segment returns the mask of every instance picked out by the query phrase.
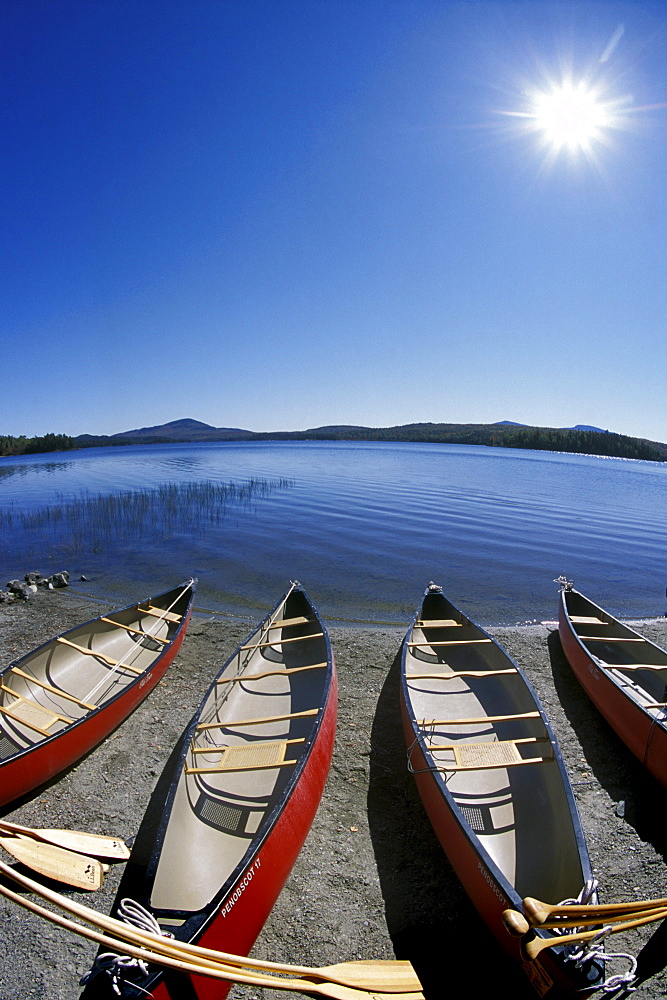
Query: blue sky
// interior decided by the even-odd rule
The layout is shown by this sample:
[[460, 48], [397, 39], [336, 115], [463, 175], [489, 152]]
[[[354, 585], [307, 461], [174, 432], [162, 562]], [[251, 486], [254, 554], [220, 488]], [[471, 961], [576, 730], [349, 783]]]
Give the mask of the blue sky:
[[[667, 442], [663, 365], [667, 311], [666, 259], [667, 9], [664, 3], [446, 2], [442, 0], [94, 0], [4, 0], [0, 6], [2, 167], [0, 195], [2, 374], [2, 434], [109, 433], [190, 416], [214, 425], [261, 430], [296, 429], [339, 423], [385, 426], [416, 421], [489, 422], [506, 419], [546, 426], [592, 425]], [[564, 80], [583, 81], [610, 113], [584, 149], [552, 146], [535, 113], [534, 92], [547, 93]]]

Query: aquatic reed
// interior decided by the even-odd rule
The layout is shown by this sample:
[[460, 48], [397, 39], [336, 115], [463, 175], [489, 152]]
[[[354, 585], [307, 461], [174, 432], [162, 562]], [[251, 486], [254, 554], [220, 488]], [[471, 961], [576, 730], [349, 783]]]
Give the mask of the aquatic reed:
[[5, 537], [4, 547], [8, 549], [10, 536], [13, 561], [42, 556], [48, 551], [57, 558], [92, 553], [98, 554], [120, 542], [126, 543], [162, 539], [174, 534], [189, 533], [220, 525], [231, 510], [250, 510], [253, 503], [276, 491], [292, 488], [294, 481], [286, 478], [268, 479], [254, 477], [242, 482], [217, 483], [209, 481], [160, 484], [152, 488], [119, 490], [104, 494], [82, 494], [74, 498], [56, 494], [56, 501], [30, 511], [23, 511], [10, 507], [0, 510], [0, 530]]

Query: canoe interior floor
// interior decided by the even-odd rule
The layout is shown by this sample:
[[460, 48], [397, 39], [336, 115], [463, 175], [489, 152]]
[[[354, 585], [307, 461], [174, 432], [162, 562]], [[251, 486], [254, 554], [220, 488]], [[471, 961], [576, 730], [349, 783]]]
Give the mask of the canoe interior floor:
[[[504, 767], [498, 766], [440, 772], [453, 801], [497, 867], [521, 895], [563, 899], [579, 892], [583, 883], [581, 863], [573, 828], [567, 822], [569, 807], [547, 733], [541, 717], [464, 723], [457, 721], [447, 723], [442, 720], [483, 719], [534, 712], [536, 705], [519, 672], [482, 678], [463, 676], [449, 680], [441, 678], [410, 680], [410, 674], [459, 672], [480, 663], [468, 654], [450, 651], [438, 662], [420, 649], [408, 655], [406, 662], [409, 693], [414, 717], [426, 723], [420, 728], [426, 744], [455, 745], [484, 744], [534, 738], [540, 742], [524, 744], [520, 755], [545, 759], [539, 763]], [[512, 664], [495, 645], [486, 650], [480, 668], [506, 668]], [[452, 758], [452, 751], [436, 751], [431, 760], [439, 767]], [[428, 719], [441, 720], [438, 724], [429, 725]], [[537, 814], [542, 818], [539, 826], [534, 822]], [[431, 669], [425, 669], [430, 658]]]
[[[157, 911], [181, 910], [200, 911], [236, 869], [264, 821], [269, 817], [294, 773], [294, 763], [307, 747], [317, 714], [301, 714], [321, 706], [326, 669], [286, 672], [292, 668], [326, 662], [326, 646], [320, 638], [282, 647], [281, 656], [277, 656], [279, 633], [272, 632], [273, 647], [262, 647], [232, 661], [224, 676], [237, 676], [239, 662], [245, 662], [243, 676], [264, 675], [255, 680], [217, 684], [198, 718], [203, 728], [197, 731], [181, 774], [150, 897], [150, 906]], [[250, 756], [240, 753], [231, 770], [222, 764], [227, 747], [250, 748]], [[283, 749], [275, 758], [276, 744]]]

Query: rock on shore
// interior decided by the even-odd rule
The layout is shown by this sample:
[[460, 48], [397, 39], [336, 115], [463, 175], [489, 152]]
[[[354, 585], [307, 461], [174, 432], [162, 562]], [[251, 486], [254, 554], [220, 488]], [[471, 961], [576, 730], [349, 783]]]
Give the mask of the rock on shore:
[[[389, 627], [330, 628], [340, 679], [338, 736], [332, 769], [322, 802], [306, 844], [254, 950], [255, 956], [318, 966], [355, 958], [410, 958], [423, 978], [427, 1000], [497, 994], [499, 985], [516, 1000], [535, 998], [484, 928], [452, 872], [430, 828], [406, 766], [398, 708], [398, 655], [403, 630]], [[492, 630], [526, 670], [552, 721], [570, 774], [603, 901], [667, 896], [665, 812], [667, 795], [644, 773], [585, 698], [564, 660], [554, 623]], [[100, 747], [60, 779], [5, 814], [9, 818], [31, 826], [61, 826], [131, 837], [136, 831], [152, 789], [170, 751], [221, 663], [251, 629], [253, 622], [221, 617], [194, 617], [181, 651], [166, 677], [139, 709]], [[0, 904], [0, 1000], [73, 1000], [79, 996], [78, 978], [88, 969], [96, 949], [3, 900]], [[0, 607], [2, 666], [57, 633], [111, 609], [70, 591], [41, 592], [30, 601]], [[663, 996], [667, 983], [666, 928], [651, 925], [613, 939], [613, 948], [638, 954], [645, 980], [633, 995], [639, 1000]], [[72, 896], [108, 913], [120, 875], [119, 866], [108, 874], [102, 889], [93, 895], [73, 892]], [[236, 986], [230, 995], [237, 1000], [264, 997], [277, 1000], [293, 994]], [[667, 621], [657, 620], [640, 625], [645, 633], [667, 644]]]

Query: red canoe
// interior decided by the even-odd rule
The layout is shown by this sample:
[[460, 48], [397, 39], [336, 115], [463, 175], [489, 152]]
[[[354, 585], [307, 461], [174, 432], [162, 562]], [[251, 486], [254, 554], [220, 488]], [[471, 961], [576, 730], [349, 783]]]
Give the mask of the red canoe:
[[[588, 960], [578, 969], [566, 946], [543, 950], [538, 961], [527, 962], [522, 959], [519, 939], [506, 932], [501, 918], [506, 907], [521, 911], [521, 900], [528, 895], [553, 903], [578, 897], [593, 876], [573, 795], [556, 740], [537, 696], [519, 667], [494, 639], [457, 609], [433, 583], [426, 592], [402, 645], [401, 707], [410, 768], [436, 835], [475, 907], [501, 945], [519, 963], [539, 995], [569, 994], [602, 986], [602, 971], [598, 962]], [[538, 935], [551, 936], [548, 930], [538, 930]]]
[[[176, 747], [152, 797], [119, 888], [113, 913], [124, 898], [135, 900], [155, 917], [161, 928], [182, 941], [247, 956], [289, 874], [309, 830], [322, 794], [332, 758], [337, 710], [337, 682], [331, 646], [323, 624], [303, 589], [295, 583], [274, 610], [225, 663]], [[230, 985], [219, 980], [150, 968], [148, 976], [126, 968], [117, 983], [124, 996], [152, 995], [157, 1000], [220, 1000], [226, 996]], [[114, 997], [111, 975], [100, 973], [88, 982], [84, 998]]]
[[667, 787], [667, 651], [616, 619], [572, 588], [568, 583], [561, 590], [559, 608], [559, 633], [564, 652], [575, 675], [599, 711], [634, 755], [662, 785]]
[[183, 640], [190, 617], [196, 582], [192, 579], [177, 588], [93, 620], [56, 637], [0, 672], [0, 806], [13, 801], [49, 780], [84, 756], [131, 714], [157, 684], [173, 660]]

